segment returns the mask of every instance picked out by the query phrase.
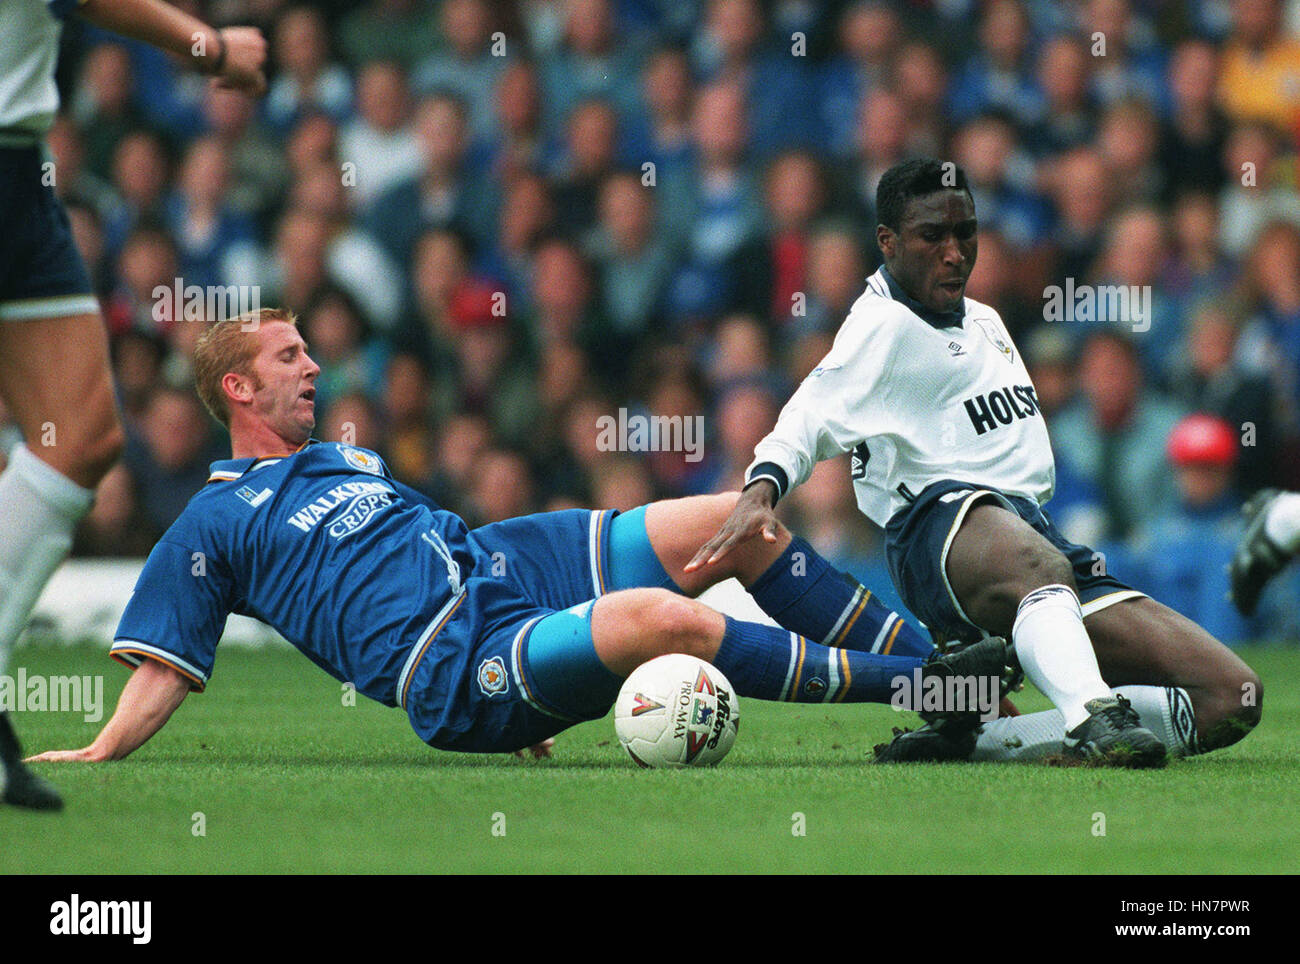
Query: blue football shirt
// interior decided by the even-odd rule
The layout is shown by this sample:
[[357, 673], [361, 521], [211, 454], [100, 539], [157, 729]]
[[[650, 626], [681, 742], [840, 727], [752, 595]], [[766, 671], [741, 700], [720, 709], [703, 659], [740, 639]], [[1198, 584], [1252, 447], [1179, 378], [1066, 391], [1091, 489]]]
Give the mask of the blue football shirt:
[[145, 657], [160, 660], [185, 675], [200, 692], [212, 674], [217, 645], [230, 612], [254, 616], [273, 627], [322, 669], [378, 702], [396, 706], [399, 681], [422, 632], [464, 592], [464, 582], [477, 567], [492, 564], [457, 515], [411, 498], [374, 452], [337, 443], [314, 442], [287, 456], [214, 462], [210, 479], [150, 553], [119, 625], [110, 654], [119, 661], [137, 667]]

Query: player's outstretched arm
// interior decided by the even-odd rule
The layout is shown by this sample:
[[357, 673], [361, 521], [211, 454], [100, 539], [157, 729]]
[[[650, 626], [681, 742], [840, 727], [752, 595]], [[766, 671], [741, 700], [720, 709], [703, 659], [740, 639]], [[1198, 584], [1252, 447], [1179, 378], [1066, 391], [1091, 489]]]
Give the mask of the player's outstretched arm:
[[103, 28], [150, 44], [192, 62], [197, 70], [216, 76], [219, 84], [257, 97], [266, 91], [266, 81], [263, 69], [266, 58], [266, 42], [260, 31], [253, 27], [233, 27], [217, 30], [198, 19], [160, 0], [84, 0], [77, 10], [82, 17]]
[[171, 667], [152, 659], [146, 659], [134, 671], [123, 690], [115, 712], [90, 746], [76, 750], [50, 751], [31, 757], [28, 762], [102, 762], [124, 758], [152, 737], [167, 721], [183, 701], [190, 690], [189, 680]]
[[777, 541], [780, 525], [774, 513], [774, 508], [778, 493], [776, 487], [769, 479], [761, 478], [743, 490], [734, 508], [718, 532], [706, 542], [684, 568], [689, 573], [716, 562], [724, 557], [736, 546], [760, 534], [765, 541], [773, 544]]

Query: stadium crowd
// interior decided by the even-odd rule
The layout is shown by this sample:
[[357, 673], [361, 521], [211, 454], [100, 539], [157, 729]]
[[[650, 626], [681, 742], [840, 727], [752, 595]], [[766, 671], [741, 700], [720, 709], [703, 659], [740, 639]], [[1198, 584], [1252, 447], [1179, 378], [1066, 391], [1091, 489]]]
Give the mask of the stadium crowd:
[[[978, 263], [966, 294], [996, 307], [1026, 356], [1054, 442], [1059, 486], [1049, 509], [1071, 539], [1100, 546], [1115, 574], [1191, 616], [1227, 642], [1299, 636], [1296, 579], [1274, 586], [1254, 620], [1243, 620], [1223, 598], [1242, 498], [1264, 484], [1300, 488], [1300, 2], [1272, 0], [1024, 0], [805, 3], [801, 0], [381, 0], [296, 4], [274, 0], [180, 2], [213, 23], [259, 23], [271, 42], [271, 90], [260, 104], [211, 86], [152, 49], [70, 24], [59, 69], [65, 108], [49, 138], [57, 187], [103, 304], [129, 443], [77, 538], [79, 555], [143, 555], [199, 488], [227, 443], [193, 394], [188, 359], [205, 313], [159, 289], [254, 286], [261, 304], [293, 307], [318, 363], [317, 434], [379, 451], [397, 476], [475, 523], [573, 505], [629, 508], [653, 498], [734, 488], [792, 388], [817, 364], [877, 260], [872, 206], [879, 175], [909, 155], [953, 159], [969, 174], [980, 222]], [[824, 462], [783, 508], [789, 524], [897, 607], [872, 526], [855, 510], [846, 461]], [[603, 451], [596, 420], [620, 412], [704, 419], [704, 453]], [[1050, 319], [1051, 288], [1147, 292], [1124, 317]]]

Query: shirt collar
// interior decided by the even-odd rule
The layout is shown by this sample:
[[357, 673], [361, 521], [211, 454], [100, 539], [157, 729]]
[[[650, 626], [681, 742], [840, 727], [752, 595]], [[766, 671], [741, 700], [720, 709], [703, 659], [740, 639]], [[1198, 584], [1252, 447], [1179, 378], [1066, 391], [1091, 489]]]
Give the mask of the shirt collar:
[[908, 295], [883, 264], [879, 270], [893, 299], [901, 303], [924, 321], [936, 328], [953, 327], [961, 327], [965, 315], [964, 298], [962, 308], [943, 312], [938, 312], [928, 308]]
[[295, 452], [259, 457], [248, 457], [237, 459], [218, 460], [211, 463], [208, 483], [234, 480], [260, 465], [272, 464], [303, 450], [308, 446], [320, 442], [315, 439], [309, 439]]

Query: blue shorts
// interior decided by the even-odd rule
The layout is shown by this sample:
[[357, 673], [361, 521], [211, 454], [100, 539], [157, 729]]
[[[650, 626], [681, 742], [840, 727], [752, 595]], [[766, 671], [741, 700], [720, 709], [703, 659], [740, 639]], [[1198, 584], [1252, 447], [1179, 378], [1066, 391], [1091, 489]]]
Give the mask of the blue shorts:
[[0, 233], [0, 322], [25, 320], [99, 313], [99, 307], [87, 272], [73, 240], [69, 219], [51, 186], [45, 184], [44, 160], [39, 146], [22, 148], [0, 147], [0, 221], [5, 227]]
[[570, 510], [526, 516], [474, 529], [469, 536], [487, 560], [467, 581], [463, 599], [434, 624], [428, 652], [411, 670], [404, 706], [418, 735], [436, 748], [470, 752], [508, 752], [535, 744], [578, 722], [604, 717], [615, 700], [622, 681], [599, 661], [592, 642], [590, 613], [596, 599], [607, 592], [638, 586], [674, 587], [648, 542], [643, 507], [629, 512]]
[[947, 640], [979, 638], [984, 633], [964, 612], [948, 580], [946, 566], [950, 545], [971, 507], [982, 502], [993, 502], [1018, 515], [1066, 556], [1072, 565], [1080, 602], [1085, 616], [1122, 600], [1145, 595], [1108, 574], [1100, 553], [1067, 541], [1035, 501], [957, 480], [945, 480], [929, 484], [910, 505], [898, 511], [888, 522], [885, 530], [886, 554], [891, 577], [905, 604], [932, 632]]

